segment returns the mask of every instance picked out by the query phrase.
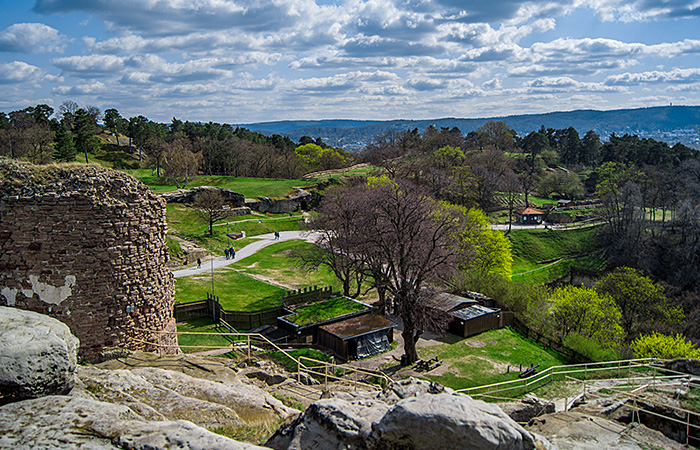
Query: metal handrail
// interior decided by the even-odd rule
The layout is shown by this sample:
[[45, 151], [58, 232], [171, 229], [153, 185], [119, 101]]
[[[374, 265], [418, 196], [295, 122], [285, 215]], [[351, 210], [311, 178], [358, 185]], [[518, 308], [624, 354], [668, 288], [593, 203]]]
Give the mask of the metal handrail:
[[[242, 332], [232, 333], [215, 333], [193, 332], [176, 332], [150, 330], [133, 327], [134, 330], [159, 334], [176, 335], [210, 335], [242, 337], [245, 339], [238, 342], [243, 342], [247, 341], [247, 354], [250, 358], [251, 350], [251, 339], [256, 339], [265, 343], [283, 354], [297, 365], [297, 373], [301, 373], [302, 369], [308, 373], [315, 373], [301, 363], [301, 359], [306, 360], [314, 363], [318, 365], [331, 366], [335, 368], [379, 378], [384, 380], [388, 384], [394, 383], [392, 379], [382, 372], [375, 372], [353, 367], [353, 366], [330, 363], [302, 356], [298, 359], [296, 358], [263, 335], [258, 333], [246, 333]], [[186, 348], [192, 348], [233, 349], [235, 342], [228, 346], [216, 346], [212, 345], [196, 346], [183, 346]], [[172, 348], [172, 345], [154, 343], [144, 340], [136, 339], [137, 341], [160, 348], [161, 347]], [[333, 378], [341, 380], [341, 378], [324, 374], [317, 374], [329, 378]], [[365, 381], [359, 381], [369, 385], [374, 386], [373, 384]], [[357, 378], [354, 382], [358, 382]]]

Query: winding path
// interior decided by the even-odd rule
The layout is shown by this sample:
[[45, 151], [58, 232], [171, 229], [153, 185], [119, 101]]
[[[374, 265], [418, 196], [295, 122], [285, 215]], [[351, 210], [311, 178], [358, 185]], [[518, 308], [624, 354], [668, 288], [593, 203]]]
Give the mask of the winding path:
[[302, 239], [310, 242], [314, 242], [320, 237], [318, 233], [307, 231], [281, 231], [279, 240], [274, 238], [274, 233], [270, 233], [256, 236], [251, 236], [252, 239], [258, 239], [258, 241], [252, 243], [240, 249], [236, 250], [235, 259], [226, 259], [225, 256], [217, 256], [212, 259], [203, 260], [201, 268], [193, 267], [184, 269], [176, 270], [172, 272], [175, 278], [211, 273], [211, 271], [233, 264], [255, 253], [265, 247], [280, 242], [295, 239]]

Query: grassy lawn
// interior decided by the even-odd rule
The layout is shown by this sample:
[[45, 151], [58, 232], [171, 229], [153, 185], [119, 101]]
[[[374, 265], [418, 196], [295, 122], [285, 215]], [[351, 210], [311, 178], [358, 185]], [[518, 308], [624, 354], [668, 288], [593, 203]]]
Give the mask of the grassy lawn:
[[233, 337], [222, 336], [217, 333], [228, 333], [228, 330], [213, 323], [211, 319], [207, 318], [193, 319], [185, 323], [178, 323], [177, 328], [178, 332], [186, 332], [207, 333], [212, 335], [178, 335], [178, 343], [184, 353], [189, 353], [203, 351], [216, 347], [229, 346], [233, 340]]
[[537, 264], [537, 262], [547, 260], [590, 252], [596, 250], [596, 237], [597, 227], [591, 227], [582, 229], [564, 230], [539, 229], [527, 230], [515, 230], [510, 233], [509, 238], [512, 244], [513, 260], [513, 280], [518, 282], [539, 283], [551, 281], [563, 275], [573, 268], [581, 268], [591, 270], [602, 270], [605, 266], [605, 262], [600, 256], [592, 255], [574, 259], [562, 261], [555, 264]]
[[249, 215], [233, 216], [214, 224], [214, 233], [212, 237], [208, 233], [208, 225], [201, 221], [193, 209], [181, 204], [168, 204], [166, 210], [168, 225], [170, 234], [194, 243], [199, 246], [210, 250], [219, 255], [223, 255], [223, 249], [233, 245], [237, 250], [255, 240], [249, 239], [231, 240], [226, 236], [228, 232], [239, 232], [244, 231], [246, 236], [255, 236], [280, 231], [299, 230], [304, 228], [300, 213], [295, 213], [291, 216], [284, 214]]
[[[532, 364], [540, 364], [540, 371], [552, 366], [566, 364], [563, 357], [521, 336], [508, 328], [489, 331], [470, 338], [460, 339], [456, 337], [445, 338], [444, 343], [434, 346], [417, 348], [420, 358], [429, 359], [436, 356], [443, 361], [443, 366], [448, 365], [446, 373], [439, 375], [425, 374], [425, 378], [455, 389], [459, 389], [495, 383], [517, 379], [519, 366], [528, 367]], [[508, 374], [508, 365], [511, 366]]]
[[[200, 175], [191, 180], [187, 185], [188, 188], [203, 186], [212, 186], [230, 189], [242, 194], [248, 198], [254, 198], [261, 196], [276, 198], [287, 196], [294, 188], [308, 186], [314, 183], [316, 180], [295, 180], [254, 178], [223, 176], [208, 176]], [[176, 185], [167, 183], [157, 177], [153, 171], [149, 169], [126, 170], [126, 172], [138, 179], [145, 184], [152, 190], [157, 193], [169, 192], [177, 189]]]
[[[260, 281], [237, 271], [224, 268], [214, 272], [214, 294], [219, 297], [222, 307], [227, 310], [238, 311], [253, 311], [280, 305], [283, 289]], [[186, 303], [206, 299], [206, 292], [211, 292], [212, 286], [211, 274], [177, 278], [175, 285], [175, 301], [181, 303]]]
[[336, 297], [323, 301], [303, 306], [297, 309], [294, 314], [285, 317], [286, 320], [299, 326], [304, 326], [320, 322], [326, 320], [366, 309], [366, 306], [344, 297]]
[[341, 284], [328, 268], [322, 267], [315, 271], [301, 270], [298, 264], [298, 259], [294, 256], [295, 252], [315, 245], [304, 241], [295, 239], [274, 244], [264, 248], [235, 265], [236, 269], [244, 273], [261, 276], [272, 279], [284, 285], [296, 288], [331, 285], [336, 290], [341, 288]]

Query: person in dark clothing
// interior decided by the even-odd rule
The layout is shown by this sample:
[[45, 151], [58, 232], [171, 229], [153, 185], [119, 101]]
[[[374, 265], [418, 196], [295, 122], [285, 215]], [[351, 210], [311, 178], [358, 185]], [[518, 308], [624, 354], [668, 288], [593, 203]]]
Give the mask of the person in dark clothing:
[[225, 252], [225, 259], [228, 260], [230, 255], [228, 247], [224, 252]]
[[201, 268], [201, 258], [197, 258], [197, 262], [198, 266], [197, 268]]

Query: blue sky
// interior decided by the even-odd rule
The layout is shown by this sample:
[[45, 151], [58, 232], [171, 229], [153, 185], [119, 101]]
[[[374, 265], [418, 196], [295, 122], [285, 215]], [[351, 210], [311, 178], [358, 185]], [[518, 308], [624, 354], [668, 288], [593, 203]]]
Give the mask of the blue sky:
[[585, 109], [613, 109], [668, 105], [700, 105], [700, 0], [561, 0], [526, 2], [511, 0], [472, 1], [448, 0], [125, 0], [0, 0], [0, 111], [8, 112], [44, 102], [56, 108], [66, 100], [103, 109], [116, 108], [125, 118], [141, 114], [164, 123], [175, 117], [183, 120], [224, 122], [235, 124], [288, 119], [421, 119], [447, 117], [481, 117]]

